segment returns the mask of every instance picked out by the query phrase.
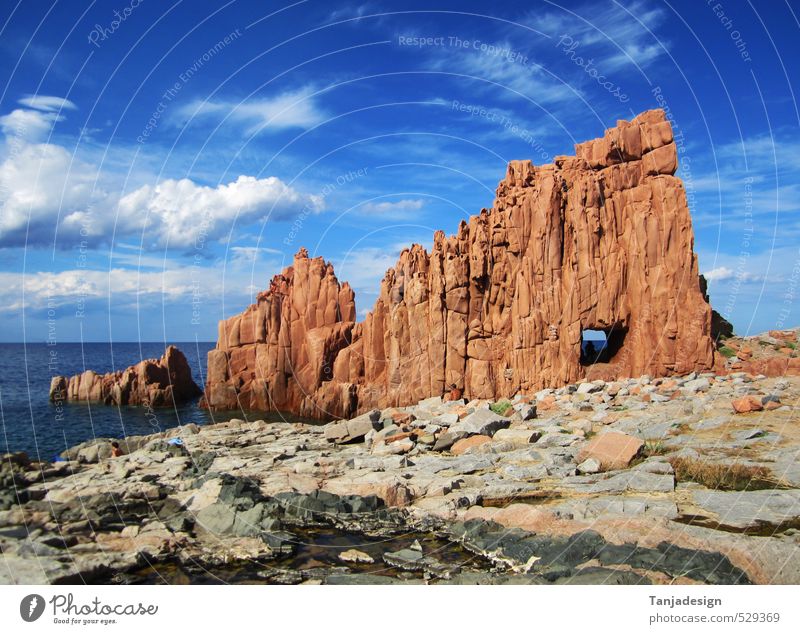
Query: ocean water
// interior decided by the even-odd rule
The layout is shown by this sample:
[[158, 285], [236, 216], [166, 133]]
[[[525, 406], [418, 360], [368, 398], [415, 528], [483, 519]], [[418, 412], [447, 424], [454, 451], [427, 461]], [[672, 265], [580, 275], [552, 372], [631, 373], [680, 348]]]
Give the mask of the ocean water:
[[[178, 408], [161, 408], [148, 410], [143, 407], [120, 407], [86, 402], [63, 404], [63, 415], [59, 417], [55, 408], [49, 401], [50, 377], [60, 374], [70, 376], [90, 369], [100, 373], [125, 369], [143, 359], [160, 357], [168, 345], [161, 342], [117, 342], [113, 343], [59, 343], [53, 346], [42, 343], [0, 343], [0, 452], [25, 450], [33, 459], [50, 460], [69, 447], [95, 437], [117, 437], [153, 433], [191, 422], [202, 424], [231, 418], [220, 414], [213, 415], [197, 406], [197, 402], [188, 403]], [[173, 342], [187, 357], [195, 382], [202, 387], [205, 379], [207, 352], [215, 346], [212, 342]]]

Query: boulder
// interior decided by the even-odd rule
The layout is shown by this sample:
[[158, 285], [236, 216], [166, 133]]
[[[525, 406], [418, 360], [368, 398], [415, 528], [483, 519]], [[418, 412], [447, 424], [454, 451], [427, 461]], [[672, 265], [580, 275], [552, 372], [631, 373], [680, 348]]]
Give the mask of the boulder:
[[738, 414], [761, 411], [765, 408], [764, 407], [760, 398], [755, 396], [750, 395], [735, 399], [731, 403], [734, 411]]
[[531, 420], [536, 418], [537, 412], [536, 405], [531, 403], [518, 403], [513, 406], [514, 411], [516, 412], [523, 421]]
[[682, 387], [681, 385], [681, 390], [688, 393], [695, 393], [699, 391], [704, 392], [710, 390], [710, 381], [706, 378], [698, 378], [693, 380], [687, 381]]
[[577, 459], [580, 463], [592, 457], [599, 462], [603, 471], [622, 469], [628, 467], [633, 459], [638, 456], [644, 445], [644, 440], [619, 432], [609, 431], [595, 437], [581, 450]]
[[479, 409], [462, 420], [450, 426], [449, 433], [464, 433], [468, 435], [476, 435], [493, 436], [496, 431], [508, 427], [511, 421], [507, 418], [499, 415], [488, 409]]
[[600, 472], [601, 468], [600, 461], [595, 458], [588, 458], [582, 462], [578, 465], [576, 470], [580, 474], [594, 474]]
[[500, 429], [494, 434], [493, 439], [496, 442], [507, 442], [513, 445], [524, 446], [537, 441], [541, 436], [541, 432], [537, 430], [522, 429], [518, 428], [516, 429]]
[[370, 432], [380, 429], [380, 423], [381, 411], [376, 409], [350, 420], [340, 421], [328, 424], [324, 429], [324, 438], [330, 442], [341, 443], [345, 443], [357, 441], [363, 441], [365, 436]]

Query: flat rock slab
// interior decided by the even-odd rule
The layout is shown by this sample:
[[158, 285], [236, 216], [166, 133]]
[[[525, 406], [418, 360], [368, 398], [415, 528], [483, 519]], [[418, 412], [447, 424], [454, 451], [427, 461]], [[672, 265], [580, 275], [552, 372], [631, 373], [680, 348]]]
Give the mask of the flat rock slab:
[[450, 449], [451, 453], [457, 456], [462, 455], [470, 449], [492, 441], [492, 440], [489, 436], [479, 435], [474, 435], [459, 440], [454, 443]]
[[578, 463], [590, 458], [595, 458], [600, 462], [602, 469], [607, 471], [626, 468], [639, 453], [645, 444], [641, 439], [618, 432], [611, 431], [601, 434], [592, 439], [587, 446], [583, 448], [578, 457]]
[[574, 519], [594, 519], [601, 518], [606, 519], [618, 517], [626, 518], [646, 516], [673, 519], [679, 515], [675, 502], [663, 499], [654, 499], [642, 497], [622, 497], [615, 495], [605, 495], [577, 500], [570, 500], [548, 509], [558, 516]]
[[762, 524], [778, 525], [787, 522], [800, 519], [800, 490], [790, 490], [726, 491], [692, 491], [693, 502], [703, 509], [716, 515], [720, 524], [742, 529], [756, 527]]
[[651, 473], [640, 470], [632, 470], [619, 473], [600, 479], [595, 476], [584, 476], [565, 480], [563, 484], [576, 492], [583, 493], [622, 493], [626, 492], [667, 493], [674, 491], [675, 482], [673, 476]]

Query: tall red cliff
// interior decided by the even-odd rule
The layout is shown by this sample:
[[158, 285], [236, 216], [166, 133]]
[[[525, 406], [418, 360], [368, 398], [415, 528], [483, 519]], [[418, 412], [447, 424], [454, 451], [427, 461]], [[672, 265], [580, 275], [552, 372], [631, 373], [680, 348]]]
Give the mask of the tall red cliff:
[[[557, 157], [552, 165], [533, 166], [530, 161], [513, 161], [499, 185], [493, 207], [460, 223], [455, 236], [436, 231], [431, 253], [417, 244], [403, 251], [395, 267], [386, 272], [376, 305], [363, 322], [355, 323], [354, 291], [337, 281], [331, 265], [302, 251], [245, 312], [220, 323], [218, 347], [209, 353], [206, 403], [213, 409], [283, 410], [320, 418], [346, 417], [369, 408], [404, 405], [447, 392], [453, 384], [468, 398], [498, 398], [574, 382], [588, 376], [620, 377], [685, 373], [713, 368], [714, 350], [710, 334], [711, 309], [701, 290], [691, 222], [684, 189], [676, 173], [677, 157], [671, 127], [662, 111], [653, 109], [606, 131], [603, 137], [577, 145], [575, 157]], [[583, 330], [606, 330], [608, 346], [606, 362], [587, 366], [580, 352]]]

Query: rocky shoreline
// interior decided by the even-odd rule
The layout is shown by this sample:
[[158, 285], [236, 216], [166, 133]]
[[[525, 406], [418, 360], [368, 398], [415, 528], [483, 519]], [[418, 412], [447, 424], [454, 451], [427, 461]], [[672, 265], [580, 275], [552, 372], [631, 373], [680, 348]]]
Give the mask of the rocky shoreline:
[[109, 438], [91, 441], [66, 452], [62, 463], [35, 463], [22, 454], [3, 455], [0, 477], [0, 547], [5, 565], [0, 570], [0, 583], [177, 583], [195, 580], [259, 583], [710, 583], [800, 583], [800, 432], [797, 419], [798, 377], [773, 378], [734, 372], [579, 383], [498, 402], [428, 399], [410, 407], [371, 411], [354, 419], [321, 425], [234, 420], [200, 427], [192, 424], [153, 435], [123, 439], [123, 457], [109, 458]]

